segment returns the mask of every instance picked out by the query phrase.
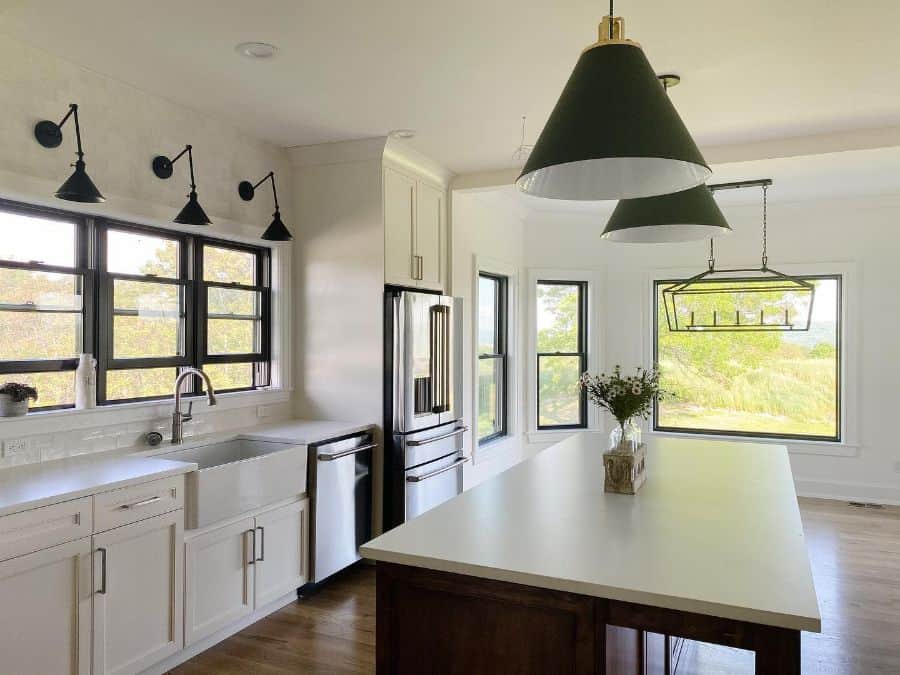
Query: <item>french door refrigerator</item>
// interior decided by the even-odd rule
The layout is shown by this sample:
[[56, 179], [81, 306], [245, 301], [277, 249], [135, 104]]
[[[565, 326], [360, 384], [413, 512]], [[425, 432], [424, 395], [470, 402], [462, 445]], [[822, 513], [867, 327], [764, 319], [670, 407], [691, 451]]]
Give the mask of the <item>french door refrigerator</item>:
[[384, 474], [384, 530], [390, 529], [459, 494], [462, 490], [462, 466], [467, 460], [463, 453], [462, 435], [467, 429], [462, 418], [462, 299], [442, 295], [390, 288], [385, 294], [385, 322], [384, 427], [385, 431]]

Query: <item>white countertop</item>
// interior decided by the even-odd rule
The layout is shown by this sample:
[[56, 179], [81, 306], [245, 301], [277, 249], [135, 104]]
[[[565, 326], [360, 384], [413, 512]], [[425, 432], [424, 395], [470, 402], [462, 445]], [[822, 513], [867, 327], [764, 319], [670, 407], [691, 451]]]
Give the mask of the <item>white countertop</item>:
[[82, 455], [70, 458], [13, 467], [0, 471], [0, 516], [88, 495], [157, 479], [191, 472], [197, 469], [196, 463], [175, 461], [152, 457], [104, 453], [100, 455]]
[[794, 629], [820, 631], [821, 621], [787, 452], [785, 446], [707, 440], [655, 438], [648, 442], [648, 479], [636, 497], [603, 492], [602, 436], [579, 433], [446, 503], [364, 545], [360, 551], [367, 558], [413, 566]]
[[243, 437], [262, 440], [289, 442], [296, 442], [310, 445], [348, 435], [369, 431], [374, 428], [374, 424], [342, 421], [302, 420], [290, 420], [270, 425], [260, 425], [239, 433]]
[[205, 445], [240, 436], [253, 439], [287, 442], [308, 445], [374, 429], [374, 424], [351, 422], [308, 420], [290, 420], [282, 422], [188, 438], [184, 443], [174, 446], [165, 441], [159, 447], [81, 455], [69, 458], [18, 466], [0, 470], [0, 516], [88, 495], [196, 470], [197, 464], [165, 459], [165, 454], [192, 447]]

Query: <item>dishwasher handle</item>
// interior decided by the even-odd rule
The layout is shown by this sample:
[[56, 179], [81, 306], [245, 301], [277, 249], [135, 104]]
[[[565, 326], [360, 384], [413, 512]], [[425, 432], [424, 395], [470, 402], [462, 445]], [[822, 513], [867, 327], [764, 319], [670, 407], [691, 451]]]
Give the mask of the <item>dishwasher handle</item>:
[[332, 461], [378, 447], [376, 443], [365, 444], [348, 450], [330, 454], [327, 453], [317, 454], [317, 461]]

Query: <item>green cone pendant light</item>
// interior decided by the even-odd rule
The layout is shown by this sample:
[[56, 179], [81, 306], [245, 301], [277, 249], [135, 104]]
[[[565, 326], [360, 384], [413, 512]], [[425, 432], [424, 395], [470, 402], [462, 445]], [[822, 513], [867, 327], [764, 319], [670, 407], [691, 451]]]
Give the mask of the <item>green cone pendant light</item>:
[[[715, 187], [700, 186], [670, 194], [641, 198], [620, 200], [612, 214], [601, 238], [611, 241], [633, 243], [671, 243], [706, 239], [730, 233], [731, 229], [713, 197]], [[680, 76], [673, 74], [666, 74], [658, 77], [666, 90], [680, 83]]]
[[72, 175], [66, 180], [55, 194], [56, 197], [64, 200], [85, 203], [103, 203], [105, 199], [86, 172], [82, 144], [77, 104], [70, 104], [69, 111], [64, 117], [59, 124], [46, 120], [40, 121], [35, 125], [34, 134], [37, 141], [45, 148], [56, 148], [62, 143], [62, 133], [61, 128], [71, 116], [74, 120], [77, 146], [77, 159], [74, 165], [75, 169]]
[[192, 155], [192, 145], [187, 145], [180, 153], [172, 159], [161, 155], [154, 158], [152, 165], [153, 172], [159, 179], [169, 179], [173, 173], [173, 166], [184, 154], [188, 155], [190, 171], [190, 190], [187, 203], [172, 221], [180, 224], [204, 226], [212, 224], [210, 220], [198, 201], [196, 188]]
[[281, 219], [275, 182], [274, 172], [270, 171], [266, 176], [255, 184], [248, 181], [242, 181], [238, 187], [238, 192], [240, 196], [244, 201], [248, 201], [252, 200], [255, 194], [255, 189], [266, 180], [271, 180], [275, 211], [273, 215], [273, 220], [264, 232], [261, 238], [268, 241], [290, 241], [294, 238]]
[[600, 39], [583, 51], [517, 182], [517, 186], [525, 193], [544, 198], [575, 200], [599, 200], [637, 198], [682, 191], [702, 184], [711, 175], [711, 171], [657, 78], [639, 44], [624, 38], [624, 20], [614, 15], [611, 1], [609, 14], [600, 26]]

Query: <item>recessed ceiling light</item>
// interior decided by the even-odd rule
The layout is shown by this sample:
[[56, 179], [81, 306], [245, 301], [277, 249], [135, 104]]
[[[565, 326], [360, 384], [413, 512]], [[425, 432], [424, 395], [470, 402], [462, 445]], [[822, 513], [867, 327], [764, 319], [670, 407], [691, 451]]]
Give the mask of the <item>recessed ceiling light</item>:
[[399, 139], [410, 139], [416, 136], [416, 131], [413, 129], [397, 129], [389, 132], [389, 136]]
[[273, 57], [279, 49], [276, 46], [268, 43], [258, 42], [245, 42], [237, 45], [235, 49], [238, 53], [248, 58], [255, 59], [268, 59]]

